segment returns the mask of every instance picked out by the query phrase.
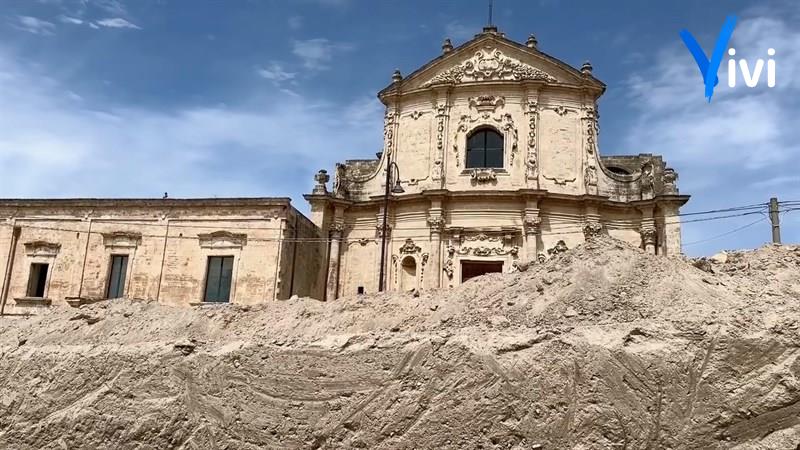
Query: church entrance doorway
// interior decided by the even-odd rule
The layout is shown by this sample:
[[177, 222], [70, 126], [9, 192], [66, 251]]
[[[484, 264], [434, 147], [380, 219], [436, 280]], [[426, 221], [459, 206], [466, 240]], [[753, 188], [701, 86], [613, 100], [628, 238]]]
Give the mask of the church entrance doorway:
[[503, 261], [477, 261], [461, 260], [461, 283], [465, 282], [469, 279], [489, 273], [501, 273], [503, 268]]

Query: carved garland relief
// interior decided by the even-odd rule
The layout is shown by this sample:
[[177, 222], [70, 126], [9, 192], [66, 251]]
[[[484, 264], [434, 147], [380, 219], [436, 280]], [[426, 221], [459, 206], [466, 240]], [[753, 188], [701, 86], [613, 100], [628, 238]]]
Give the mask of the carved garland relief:
[[444, 136], [446, 120], [449, 117], [447, 105], [443, 103], [438, 103], [434, 105], [437, 120], [436, 155], [431, 170], [431, 179], [437, 181], [442, 179], [444, 151]]
[[429, 81], [423, 84], [422, 88], [440, 84], [456, 84], [475, 81], [508, 81], [537, 80], [552, 83], [557, 82], [556, 78], [539, 69], [533, 67], [520, 61], [505, 55], [498, 49], [487, 47], [476, 52], [473, 57], [462, 63], [438, 74]]
[[598, 179], [596, 162], [597, 160], [597, 145], [596, 138], [598, 130], [596, 108], [587, 106], [584, 119], [586, 132], [586, 147], [584, 181], [586, 188], [588, 194], [597, 194]]
[[536, 144], [537, 122], [538, 122], [539, 110], [538, 102], [535, 100], [530, 100], [528, 103], [527, 113], [529, 122], [528, 143], [528, 155], [526, 161], [526, 178], [529, 180], [534, 180], [538, 178], [538, 153]]

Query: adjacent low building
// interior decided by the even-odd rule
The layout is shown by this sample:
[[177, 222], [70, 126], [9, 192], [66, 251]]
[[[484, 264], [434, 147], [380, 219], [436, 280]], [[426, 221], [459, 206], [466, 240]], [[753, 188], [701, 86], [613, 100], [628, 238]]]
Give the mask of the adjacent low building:
[[158, 300], [166, 304], [187, 305], [208, 302], [230, 302], [248, 304], [288, 298], [292, 295], [322, 297], [324, 283], [322, 263], [327, 249], [318, 228], [292, 206], [288, 198], [231, 198], [227, 199], [128, 199], [0, 200], [0, 248], [4, 250], [0, 268], [4, 276], [1, 295], [8, 308], [46, 306], [56, 303], [68, 303], [74, 306], [100, 299], [122, 297]]
[[0, 270], [4, 274], [1, 300], [11, 308], [28, 308], [60, 303], [76, 305], [104, 298], [131, 297], [178, 305], [224, 302], [250, 304], [304, 295], [324, 300], [381, 290], [407, 290], [452, 287], [484, 273], [514, 270], [524, 264], [542, 261], [597, 234], [608, 234], [655, 254], [670, 255], [681, 252], [679, 209], [690, 197], [678, 194], [677, 175], [657, 154], [601, 156], [598, 145], [598, 100], [605, 90], [587, 62], [579, 70], [541, 51], [533, 35], [522, 45], [490, 26], [456, 49], [446, 40], [441, 55], [405, 77], [396, 71], [390, 84], [377, 95], [385, 106], [384, 147], [375, 159], [351, 160], [337, 165], [331, 190], [330, 177], [323, 169], [315, 176], [316, 186], [306, 197], [311, 207], [311, 220], [299, 213], [286, 198], [119, 200], [0, 200]]

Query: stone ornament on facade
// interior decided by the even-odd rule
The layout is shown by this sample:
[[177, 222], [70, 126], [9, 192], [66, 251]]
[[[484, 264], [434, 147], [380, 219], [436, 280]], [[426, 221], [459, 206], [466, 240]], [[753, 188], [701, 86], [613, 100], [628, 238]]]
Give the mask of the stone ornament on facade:
[[469, 174], [472, 181], [479, 184], [486, 183], [496, 182], [497, 178], [497, 175], [494, 169], [490, 168], [476, 168], [470, 170]]
[[313, 195], [323, 195], [327, 194], [327, 188], [326, 184], [331, 179], [326, 170], [322, 169], [313, 177], [317, 184], [316, 184], [312, 192]]
[[414, 120], [418, 120], [424, 113], [424, 112], [416, 110], [414, 110], [408, 115]]
[[588, 222], [583, 227], [583, 233], [585, 238], [588, 239], [599, 236], [603, 233], [604, 229], [603, 224], [596, 222]]
[[429, 257], [429, 253], [423, 253], [421, 256], [420, 270], [419, 283], [420, 286], [423, 286], [425, 270]]
[[540, 234], [541, 230], [541, 225], [542, 221], [540, 217], [527, 215], [523, 219], [523, 224], [526, 234], [533, 235]]
[[437, 144], [436, 153], [436, 158], [431, 170], [431, 179], [435, 181], [441, 180], [443, 175], [442, 170], [444, 154], [444, 142], [445, 122], [448, 117], [446, 104], [442, 103], [438, 103], [433, 106], [436, 112], [437, 122], [437, 131], [436, 140]]
[[649, 245], [655, 245], [657, 240], [657, 230], [653, 227], [644, 227], [640, 230], [640, 234], [642, 241], [642, 246], [646, 247]]
[[410, 239], [406, 239], [405, 243], [398, 249], [401, 254], [412, 254], [417, 253], [421, 251], [421, 247], [415, 244], [413, 239], [408, 238]]
[[586, 122], [586, 132], [587, 152], [590, 156], [596, 154], [597, 145], [596, 138], [599, 132], [598, 121], [598, 115], [595, 107], [587, 107], [586, 109], [584, 121]]
[[[381, 237], [382, 239], [384, 229], [382, 220], [379, 220], [377, 224], [376, 225], [376, 238], [380, 239]], [[386, 231], [387, 237], [391, 235], [392, 230], [392, 226], [390, 224], [386, 224]]]
[[136, 248], [141, 243], [142, 237], [142, 233], [138, 232], [134, 232], [116, 231], [118, 232], [102, 233], [103, 241], [105, 247], [126, 248]]
[[641, 195], [642, 199], [652, 199], [654, 196], [654, 191], [655, 179], [653, 166], [650, 162], [646, 162], [642, 165], [640, 182], [641, 184]]
[[475, 235], [468, 235], [464, 237], [464, 241], [480, 241], [499, 242], [503, 239], [499, 236], [491, 236], [484, 233], [480, 233]]
[[55, 257], [59, 252], [61, 248], [61, 244], [38, 240], [36, 241], [28, 242], [24, 244], [26, 255], [30, 257]]
[[375, 239], [363, 238], [357, 238], [359, 239], [352, 240], [347, 243], [348, 246], [355, 244], [357, 244], [363, 247], [365, 247], [371, 242], [375, 242]]
[[234, 233], [226, 231], [215, 231], [215, 232], [203, 234], [198, 234], [199, 244], [201, 248], [218, 249], [230, 249], [241, 248], [246, 245], [247, 239], [247, 235], [242, 233]]
[[387, 108], [387, 110], [384, 119], [384, 134], [385, 150], [386, 156], [391, 156], [394, 149], [394, 128], [396, 124], [397, 120], [397, 114]]
[[475, 97], [469, 97], [468, 100], [470, 108], [473, 108], [480, 112], [490, 112], [494, 113], [497, 108], [505, 105], [505, 97], [501, 96], [485, 95]]
[[569, 113], [571, 112], [575, 113], [578, 112], [574, 109], [566, 107], [562, 105], [558, 105], [556, 106], [546, 108], [553, 111], [560, 116], [565, 116]]
[[454, 273], [454, 264], [453, 259], [448, 259], [445, 263], [443, 267], [443, 271], [444, 271], [448, 278], [452, 280]]
[[528, 102], [526, 114], [528, 115], [529, 126], [528, 137], [528, 152], [526, 160], [526, 178], [530, 180], [535, 180], [538, 176], [538, 159], [536, 141], [537, 125], [539, 112], [538, 102], [532, 100]]
[[333, 192], [334, 196], [341, 198], [345, 198], [348, 194], [346, 184], [347, 177], [346, 172], [346, 165], [337, 162], [335, 170], [335, 174], [333, 188]]
[[329, 230], [332, 235], [340, 236], [344, 231], [345, 227], [343, 222], [341, 221], [335, 221], [329, 226]]
[[566, 244], [563, 240], [559, 240], [553, 247], [547, 250], [548, 255], [552, 255], [551, 256], [559, 254], [568, 251], [568, 248]]
[[434, 215], [429, 217], [428, 217], [427, 221], [428, 225], [431, 229], [431, 231], [436, 232], [441, 232], [445, 225], [445, 218], [441, 215]]
[[511, 81], [534, 80], [555, 83], [557, 79], [541, 70], [513, 58], [504, 55], [499, 49], [485, 48], [476, 52], [472, 58], [458, 65], [439, 73], [421, 87], [428, 87], [440, 84], [457, 84], [475, 81]]
[[678, 176], [675, 170], [671, 168], [665, 168], [662, 178], [664, 184], [663, 188], [664, 194], [678, 194], [678, 190], [676, 184]]
[[462, 247], [456, 252], [461, 255], [467, 255], [471, 254], [475, 256], [482, 256], [482, 257], [494, 255], [501, 256], [510, 255], [516, 258], [519, 253], [519, 246], [513, 246], [507, 249], [496, 247], [488, 247], [482, 246], [480, 247]]
[[[591, 191], [591, 187], [596, 187], [598, 183], [597, 169], [593, 162], [589, 161], [584, 173], [584, 180], [587, 190]], [[589, 192], [592, 193], [597, 193], [595, 192]]]

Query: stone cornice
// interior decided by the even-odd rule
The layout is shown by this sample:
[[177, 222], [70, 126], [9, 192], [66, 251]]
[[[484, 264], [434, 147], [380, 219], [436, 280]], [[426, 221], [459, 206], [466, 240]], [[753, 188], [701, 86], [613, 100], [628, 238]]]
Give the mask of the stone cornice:
[[[608, 196], [596, 195], [576, 195], [552, 193], [545, 190], [525, 189], [517, 190], [487, 190], [475, 191], [471, 190], [463, 191], [435, 190], [419, 193], [390, 196], [389, 202], [393, 204], [397, 203], [418, 201], [435, 197], [445, 200], [451, 198], [483, 198], [500, 197], [506, 199], [518, 199], [523, 200], [534, 197], [541, 201], [558, 201], [568, 203], [577, 203], [583, 205], [593, 205], [606, 207], [627, 209], [650, 205], [655, 206], [660, 203], [675, 203], [681, 206], [690, 200], [690, 195], [659, 195], [647, 200], [627, 201], [619, 201], [611, 200]], [[364, 201], [350, 201], [349, 206], [353, 208], [366, 207], [374, 208], [383, 204], [384, 200], [382, 195], [375, 195]]]
[[53, 199], [0, 199], [0, 208], [53, 207], [139, 207], [158, 208], [181, 207], [237, 207], [290, 206], [291, 199], [287, 197], [251, 197], [237, 198], [178, 198], [156, 199], [133, 198], [125, 199], [95, 198]]

